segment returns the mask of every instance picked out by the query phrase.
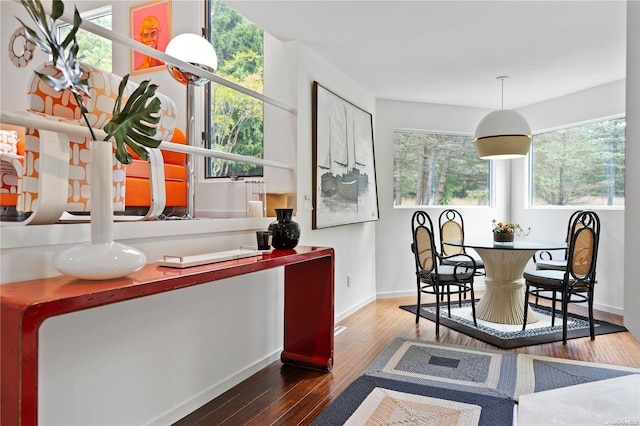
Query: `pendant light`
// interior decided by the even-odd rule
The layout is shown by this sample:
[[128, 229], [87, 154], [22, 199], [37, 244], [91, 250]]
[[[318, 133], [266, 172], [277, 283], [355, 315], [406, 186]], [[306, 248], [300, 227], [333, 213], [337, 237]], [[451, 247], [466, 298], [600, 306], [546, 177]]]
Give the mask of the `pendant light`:
[[509, 76], [500, 76], [496, 78], [501, 80], [502, 88], [502, 99], [501, 110], [492, 112], [482, 119], [478, 125], [475, 132], [475, 144], [478, 155], [482, 159], [512, 159], [526, 156], [530, 148], [531, 140], [531, 129], [525, 118], [517, 112], [512, 110], [504, 110], [504, 80]]

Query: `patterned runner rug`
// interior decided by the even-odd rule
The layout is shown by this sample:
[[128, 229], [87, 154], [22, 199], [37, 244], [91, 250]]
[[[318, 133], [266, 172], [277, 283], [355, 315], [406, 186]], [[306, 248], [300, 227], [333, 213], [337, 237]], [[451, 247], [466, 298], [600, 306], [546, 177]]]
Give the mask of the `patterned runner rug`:
[[[458, 303], [452, 304], [450, 319], [447, 313], [446, 304], [440, 306], [440, 325], [450, 328], [501, 348], [506, 349], [553, 342], [562, 340], [562, 315], [556, 311], [555, 327], [551, 326], [551, 309], [544, 306], [532, 307], [538, 318], [538, 322], [527, 325], [525, 331], [521, 331], [522, 325], [508, 325], [489, 322], [477, 319], [478, 327], [474, 327], [470, 302], [463, 302], [462, 307], [458, 307]], [[568, 339], [580, 338], [589, 336], [589, 323], [587, 317], [569, 314], [568, 323]], [[627, 328], [604, 321], [595, 320], [595, 331], [597, 335], [626, 331]], [[422, 304], [420, 312], [421, 317], [434, 321], [436, 308], [434, 304]], [[399, 307], [415, 315], [417, 305], [407, 305]]]
[[425, 341], [398, 338], [375, 359], [365, 374], [355, 381], [313, 421], [312, 425], [386, 425], [390, 424], [425, 425], [513, 425], [514, 406], [521, 395], [633, 374], [640, 374], [640, 369], [483, 349]]

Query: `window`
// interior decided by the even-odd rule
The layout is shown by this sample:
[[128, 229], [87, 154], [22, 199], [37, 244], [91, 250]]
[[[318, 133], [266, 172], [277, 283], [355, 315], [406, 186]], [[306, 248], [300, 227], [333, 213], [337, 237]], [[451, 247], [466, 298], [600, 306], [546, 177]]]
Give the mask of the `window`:
[[531, 183], [530, 205], [535, 206], [624, 206], [625, 168], [625, 118], [618, 118], [533, 135], [530, 159]]
[[393, 139], [394, 149], [394, 206], [415, 205], [471, 205], [488, 206], [490, 202], [490, 172], [489, 161], [478, 158], [472, 137], [467, 135], [447, 134], [410, 130], [395, 130]]
[[[208, 0], [207, 5], [207, 34], [218, 55], [218, 75], [226, 79], [259, 93], [263, 93], [263, 34], [260, 29], [217, 0]], [[206, 108], [206, 126], [205, 130], [207, 147], [212, 149], [259, 158], [263, 158], [263, 103], [254, 98], [222, 85], [213, 82], [208, 85], [205, 102]], [[260, 165], [206, 158], [206, 178], [263, 176], [263, 169]]]
[[[112, 71], [112, 42], [100, 36], [81, 29], [75, 34], [79, 45], [79, 55], [78, 59], [83, 62], [110, 72]], [[111, 6], [93, 10], [81, 14], [82, 19], [86, 20], [111, 30], [112, 28], [112, 17]], [[70, 24], [59, 25], [60, 36], [63, 38], [70, 32], [71, 28]]]

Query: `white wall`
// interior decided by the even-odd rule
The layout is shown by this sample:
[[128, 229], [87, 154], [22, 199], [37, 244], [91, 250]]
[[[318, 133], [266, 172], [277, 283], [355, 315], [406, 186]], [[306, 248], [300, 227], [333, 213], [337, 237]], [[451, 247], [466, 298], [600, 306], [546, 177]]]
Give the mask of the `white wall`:
[[36, 48], [34, 52], [34, 59], [25, 67], [19, 68], [14, 65], [9, 58], [7, 49], [11, 36], [21, 25], [15, 17], [18, 17], [28, 24], [29, 20], [29, 16], [18, 2], [6, 1], [0, 1], [0, 15], [2, 19], [2, 24], [0, 30], [0, 43], [2, 47], [1, 54], [2, 59], [0, 62], [0, 91], [2, 98], [2, 110], [11, 111], [22, 111], [26, 109], [26, 94], [29, 82], [33, 74], [34, 67], [47, 60], [47, 55]]
[[624, 308], [625, 312], [624, 323], [636, 339], [640, 340], [640, 286], [638, 282], [637, 253], [638, 242], [640, 238], [640, 224], [638, 220], [640, 214], [640, 52], [640, 2], [634, 1], [627, 1], [627, 53], [626, 112], [627, 116], [626, 141], [626, 156], [627, 162], [626, 173], [626, 198], [624, 274]]
[[[410, 222], [415, 208], [393, 208], [393, 129], [412, 129], [473, 134], [477, 123], [490, 111], [485, 109], [383, 100], [377, 100], [376, 131], [375, 150], [381, 220], [376, 227], [376, 272], [378, 297], [390, 297], [416, 294], [415, 268], [410, 246], [412, 240]], [[510, 165], [507, 161], [494, 162], [494, 204], [490, 207], [458, 207], [465, 220], [465, 234], [470, 235], [490, 235], [492, 219], [509, 220], [509, 196], [511, 189], [509, 173]], [[427, 206], [422, 209], [427, 212], [437, 228], [438, 217], [444, 208]]]
[[[312, 84], [314, 80], [333, 92], [377, 117], [376, 107], [374, 98], [363, 90], [354, 82], [344, 77], [340, 72], [314, 53], [300, 42], [297, 46], [298, 64], [297, 108], [298, 130], [298, 218], [306, 243], [331, 246], [335, 248], [337, 260], [335, 270], [335, 307], [338, 319], [354, 311], [375, 298], [375, 289], [377, 280], [375, 270], [376, 222], [370, 222], [340, 226], [311, 231], [312, 211], [304, 209], [305, 198], [312, 199], [313, 190], [312, 179]], [[346, 275], [351, 274], [351, 284], [347, 288]]]

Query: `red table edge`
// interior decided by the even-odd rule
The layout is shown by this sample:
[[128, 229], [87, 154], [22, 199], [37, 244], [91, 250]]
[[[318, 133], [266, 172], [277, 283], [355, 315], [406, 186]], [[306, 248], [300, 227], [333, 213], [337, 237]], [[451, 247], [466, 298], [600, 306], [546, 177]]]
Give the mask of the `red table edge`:
[[101, 282], [75, 279], [67, 276], [30, 280], [0, 285], [0, 331], [2, 335], [2, 346], [0, 350], [1, 374], [0, 423], [8, 425], [37, 425], [38, 361], [38, 330], [43, 321], [49, 317], [147, 296], [282, 266], [286, 267], [325, 258], [330, 258], [330, 291], [331, 295], [330, 318], [331, 329], [330, 342], [322, 349], [327, 353], [319, 354], [292, 354], [285, 350], [280, 358], [285, 362], [302, 367], [330, 371], [333, 364], [333, 309], [335, 254], [332, 247], [299, 246], [291, 250], [276, 250], [253, 257], [222, 262], [182, 269], [171, 268], [150, 264], [127, 277]]

